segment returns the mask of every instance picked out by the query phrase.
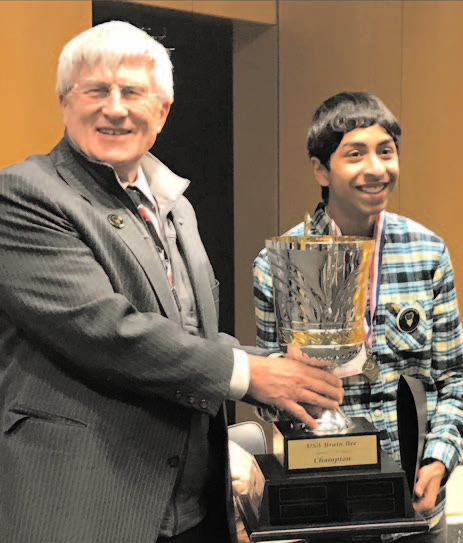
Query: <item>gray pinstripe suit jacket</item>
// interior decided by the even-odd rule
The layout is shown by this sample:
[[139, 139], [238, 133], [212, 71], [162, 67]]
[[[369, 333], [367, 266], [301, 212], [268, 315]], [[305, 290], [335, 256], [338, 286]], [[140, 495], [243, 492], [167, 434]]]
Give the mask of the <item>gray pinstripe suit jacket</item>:
[[[0, 410], [2, 429], [0, 436], [0, 541], [7, 543], [152, 543], [156, 540], [163, 512], [177, 476], [178, 460], [186, 443], [192, 409], [208, 413], [211, 418], [211, 440], [224, 472], [218, 477], [217, 494], [212, 500], [224, 532], [221, 543], [234, 540], [229, 533], [230, 508], [226, 456], [226, 431], [222, 407], [231, 376], [233, 338], [217, 333], [216, 282], [199, 236], [192, 206], [183, 196], [174, 207], [173, 218], [191, 276], [205, 338], [191, 336], [182, 329], [180, 315], [161, 264], [126, 195], [109, 166], [85, 164], [64, 139], [47, 155], [33, 156], [0, 172]], [[154, 174], [168, 178], [174, 174], [149, 154], [142, 165]], [[123, 228], [113, 226], [107, 216], [114, 214], [123, 220]]]

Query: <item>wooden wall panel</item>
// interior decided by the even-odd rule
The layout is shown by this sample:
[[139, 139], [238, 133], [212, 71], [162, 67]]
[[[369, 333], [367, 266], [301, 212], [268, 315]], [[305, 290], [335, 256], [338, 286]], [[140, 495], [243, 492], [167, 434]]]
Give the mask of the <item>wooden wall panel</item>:
[[[401, 25], [402, 3], [385, 1], [315, 1], [285, 0], [279, 2], [279, 155], [280, 162], [279, 227], [281, 232], [300, 221], [307, 210], [312, 211], [320, 196], [320, 190], [312, 176], [310, 163], [305, 150], [306, 134], [314, 109], [327, 97], [344, 90], [355, 90], [370, 91], [378, 94], [399, 118], [401, 105], [400, 91], [401, 71]], [[391, 208], [397, 207], [395, 195], [391, 202]]]
[[[235, 244], [235, 333], [242, 343], [254, 345], [256, 334], [253, 299], [252, 262], [264, 243], [266, 237], [277, 234], [277, 178], [278, 166], [277, 137], [278, 132], [277, 113], [278, 109], [277, 94], [277, 28], [235, 22], [234, 29], [234, 194]], [[248, 420], [254, 418], [253, 409], [238, 401], [236, 411], [236, 420]]]
[[159, 7], [184, 11], [189, 11], [201, 14], [253, 22], [260, 22], [270, 24], [276, 24], [277, 0], [128, 0], [135, 2]]
[[277, 120], [277, 35], [276, 28], [244, 24], [235, 24], [234, 39], [234, 191], [235, 213], [235, 278], [236, 312], [236, 334], [243, 343], [255, 344], [255, 327], [252, 277], [251, 268], [253, 260], [263, 245], [266, 237], [277, 234], [277, 173], [278, 169], [277, 136], [278, 131]]
[[91, 1], [2, 1], [0, 5], [0, 49], [3, 53], [0, 62], [2, 77], [2, 119], [3, 123], [0, 142], [0, 167], [22, 160], [29, 154], [48, 151], [59, 139], [63, 132], [57, 98], [55, 92], [55, 75], [58, 56], [64, 44], [76, 34], [91, 26]]
[[184, 11], [193, 11], [193, 0], [127, 0], [137, 3], [143, 4], [169, 9], [174, 9]]
[[463, 228], [463, 174], [459, 167], [462, 154], [463, 103], [462, 99], [463, 79], [462, 59], [463, 45], [463, 2], [443, 1], [405, 2], [404, 18], [403, 99], [402, 127], [405, 132], [401, 165], [400, 204], [401, 213], [411, 217], [443, 236], [449, 247], [455, 268], [457, 289], [459, 293], [460, 307], [463, 300], [463, 252], [460, 247]]
[[269, 24], [276, 24], [276, 18], [277, 4], [276, 0], [193, 0], [193, 11], [199, 13], [230, 18], [232, 19], [266, 23]]

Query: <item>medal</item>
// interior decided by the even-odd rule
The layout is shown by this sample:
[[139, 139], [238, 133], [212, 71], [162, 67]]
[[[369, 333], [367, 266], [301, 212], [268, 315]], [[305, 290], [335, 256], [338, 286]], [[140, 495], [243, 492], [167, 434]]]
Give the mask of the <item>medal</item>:
[[380, 374], [379, 368], [375, 354], [369, 349], [367, 353], [367, 357], [362, 368], [362, 373], [371, 383], [377, 380]]
[[365, 341], [367, 348], [367, 357], [362, 369], [362, 375], [371, 382], [376, 381], [380, 376], [380, 372], [377, 359], [372, 349], [373, 339], [373, 322], [376, 309], [379, 298], [382, 268], [382, 255], [385, 242], [386, 218], [385, 212], [383, 211], [376, 217], [374, 231], [375, 246], [370, 266], [370, 308], [369, 321], [364, 317], [365, 337]]

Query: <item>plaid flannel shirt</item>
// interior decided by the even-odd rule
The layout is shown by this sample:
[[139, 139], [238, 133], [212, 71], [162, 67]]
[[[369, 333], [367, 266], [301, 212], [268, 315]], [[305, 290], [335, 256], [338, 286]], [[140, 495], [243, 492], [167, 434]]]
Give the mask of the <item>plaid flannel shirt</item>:
[[[386, 212], [387, 221], [382, 261], [382, 272], [379, 299], [374, 317], [372, 347], [379, 363], [380, 377], [372, 384], [361, 375], [344, 379], [343, 411], [350, 417], [365, 417], [379, 430], [382, 448], [396, 460], [400, 461], [396, 405], [397, 386], [401, 374], [419, 378], [424, 384], [427, 397], [427, 431], [423, 459], [435, 459], [444, 463], [448, 476], [463, 457], [463, 338], [454, 285], [453, 271], [448, 252], [443, 240], [427, 229], [412, 220]], [[258, 255], [253, 265], [255, 306], [257, 329], [257, 345], [266, 348], [278, 348], [273, 300], [273, 286], [265, 248]], [[420, 316], [418, 327], [413, 333], [401, 332], [397, 324], [397, 315], [400, 310], [409, 307], [417, 308]], [[319, 204], [312, 219], [311, 234], [328, 235], [330, 220], [324, 212], [324, 204]], [[426, 517], [431, 527], [437, 523], [445, 507], [445, 489], [442, 485], [432, 514]], [[288, 231], [285, 235], [303, 235], [303, 222]]]

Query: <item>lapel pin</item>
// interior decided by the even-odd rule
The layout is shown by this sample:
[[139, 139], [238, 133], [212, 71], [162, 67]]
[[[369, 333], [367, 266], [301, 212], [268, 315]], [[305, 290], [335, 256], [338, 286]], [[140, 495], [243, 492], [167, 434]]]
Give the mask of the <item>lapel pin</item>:
[[124, 227], [125, 225], [124, 220], [119, 215], [115, 214], [108, 214], [107, 218], [110, 224], [116, 228], [120, 229]]

